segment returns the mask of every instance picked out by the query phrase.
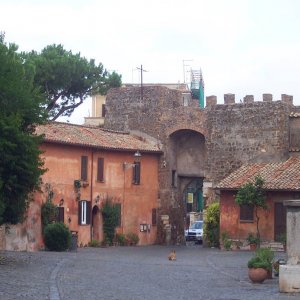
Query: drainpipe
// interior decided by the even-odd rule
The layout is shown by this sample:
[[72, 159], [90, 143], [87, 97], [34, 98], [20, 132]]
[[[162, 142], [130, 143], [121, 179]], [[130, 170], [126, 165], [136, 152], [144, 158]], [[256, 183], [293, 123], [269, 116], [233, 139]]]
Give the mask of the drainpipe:
[[93, 230], [92, 225], [93, 221], [92, 219], [93, 215], [92, 217], [93, 201], [93, 168], [94, 156], [94, 152], [92, 149], [91, 158], [91, 176], [90, 193], [91, 208], [90, 215], [90, 243], [92, 240], [92, 228]]

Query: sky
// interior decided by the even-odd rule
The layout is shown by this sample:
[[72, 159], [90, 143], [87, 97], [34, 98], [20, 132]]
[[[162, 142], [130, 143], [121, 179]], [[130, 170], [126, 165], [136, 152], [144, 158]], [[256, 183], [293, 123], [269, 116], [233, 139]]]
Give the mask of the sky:
[[[139, 83], [140, 74], [137, 68], [142, 65], [145, 70], [143, 77], [144, 83], [173, 83], [190, 81], [190, 69], [202, 70], [205, 84], [205, 96], [217, 95], [219, 105], [223, 103], [224, 93], [235, 93], [237, 102], [246, 95], [254, 95], [255, 101], [261, 101], [263, 93], [273, 93], [273, 100], [279, 100], [282, 94], [294, 95], [294, 105], [300, 105], [300, 0], [164, 0], [39, 0], [0, 0], [0, 30], [5, 32], [6, 42], [15, 42], [19, 47], [20, 51], [41, 50], [46, 46], [52, 44], [62, 44], [65, 49], [102, 63], [106, 69], [121, 74], [123, 83]], [[91, 99], [75, 110], [68, 122], [82, 124], [85, 117], [91, 115]]]

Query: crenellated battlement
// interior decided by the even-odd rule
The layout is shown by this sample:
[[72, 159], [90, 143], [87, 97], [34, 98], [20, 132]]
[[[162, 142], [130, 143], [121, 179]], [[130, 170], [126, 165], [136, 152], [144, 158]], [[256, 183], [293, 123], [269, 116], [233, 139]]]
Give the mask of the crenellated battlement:
[[[235, 94], [227, 93], [228, 94], [224, 94], [224, 104], [226, 105], [231, 104], [235, 104]], [[210, 106], [217, 105], [217, 96], [211, 95], [213, 96], [207, 96], [206, 99], [206, 106]], [[281, 97], [280, 101], [293, 105], [293, 96], [285, 94], [282, 94]], [[273, 100], [273, 95], [268, 93], [264, 93], [266, 94], [262, 94], [262, 101], [265, 102], [272, 102]], [[252, 95], [247, 95], [242, 99], [244, 100], [239, 102], [243, 103], [251, 103], [255, 102], [254, 96]]]

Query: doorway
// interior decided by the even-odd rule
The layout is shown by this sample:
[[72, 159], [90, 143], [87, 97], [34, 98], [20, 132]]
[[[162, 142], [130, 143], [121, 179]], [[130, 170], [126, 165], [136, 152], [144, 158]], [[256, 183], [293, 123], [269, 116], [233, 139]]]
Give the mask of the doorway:
[[102, 215], [98, 207], [98, 206], [95, 205], [93, 208], [92, 213], [92, 240], [96, 240], [101, 242], [103, 239], [103, 224]]

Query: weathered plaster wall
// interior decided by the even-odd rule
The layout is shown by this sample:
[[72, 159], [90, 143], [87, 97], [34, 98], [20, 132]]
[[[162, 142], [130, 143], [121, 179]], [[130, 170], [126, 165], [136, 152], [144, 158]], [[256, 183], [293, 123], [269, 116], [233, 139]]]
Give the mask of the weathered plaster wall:
[[[235, 239], [241, 240], [246, 239], [249, 233], [256, 234], [256, 222], [240, 222], [240, 210], [239, 206], [235, 202], [234, 197], [237, 192], [229, 191], [221, 191], [220, 212], [220, 232], [227, 232], [230, 238]], [[267, 204], [268, 208], [267, 210], [259, 209], [259, 215], [260, 219], [259, 224], [260, 235], [262, 240], [269, 241], [274, 241], [274, 202], [281, 202], [293, 198], [294, 196], [292, 192], [269, 192], [267, 195]]]
[[[2, 249], [13, 250], [27, 250], [31, 251], [38, 250], [43, 247], [41, 231], [41, 205], [47, 198], [46, 183], [53, 192], [53, 203], [58, 206], [63, 198], [64, 216], [64, 221], [71, 231], [78, 231], [78, 245], [87, 245], [91, 240], [92, 236], [91, 225], [78, 225], [78, 205], [77, 194], [74, 188], [74, 180], [80, 179], [81, 165], [81, 155], [88, 155], [88, 173], [87, 186], [80, 189], [80, 200], [91, 201], [92, 208], [96, 205], [101, 209], [103, 203], [107, 196], [112, 197], [114, 202], [122, 204], [122, 226], [117, 228], [117, 232], [126, 234], [131, 232], [137, 234], [140, 239], [139, 245], [155, 244], [157, 237], [157, 226], [152, 226], [152, 209], [158, 207], [158, 154], [142, 153], [141, 162], [141, 177], [139, 186], [132, 184], [132, 167], [124, 168], [124, 162], [134, 163], [133, 153], [117, 151], [96, 151], [86, 148], [58, 144], [44, 143], [41, 147], [45, 162], [45, 166], [48, 170], [43, 176], [42, 193], [36, 193], [35, 200], [30, 205], [25, 223], [11, 227], [10, 234], [2, 234], [0, 238]], [[104, 182], [97, 182], [97, 163], [98, 157], [104, 158]], [[147, 232], [140, 232], [140, 224], [151, 224], [151, 229]], [[102, 220], [100, 215], [96, 222], [100, 228], [99, 238], [103, 238]]]

